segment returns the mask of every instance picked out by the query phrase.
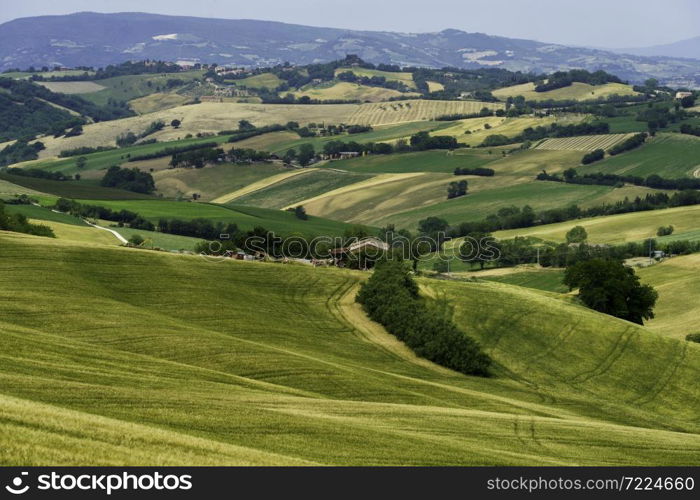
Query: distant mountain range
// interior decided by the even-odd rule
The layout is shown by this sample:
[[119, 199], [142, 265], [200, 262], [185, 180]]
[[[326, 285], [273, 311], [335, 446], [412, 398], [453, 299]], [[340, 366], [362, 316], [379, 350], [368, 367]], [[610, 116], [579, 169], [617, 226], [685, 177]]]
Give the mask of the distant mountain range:
[[700, 59], [700, 36], [668, 44], [658, 45], [644, 48], [626, 49], [617, 50], [617, 52], [649, 57], [656, 57], [660, 56], [664, 57]]
[[700, 87], [700, 60], [684, 59], [700, 41], [679, 42], [677, 50], [669, 46], [638, 50], [641, 54], [622, 54], [611, 51], [574, 47], [472, 33], [452, 29], [434, 33], [404, 33], [361, 31], [303, 26], [267, 21], [211, 19], [135, 13], [102, 14], [96, 13], [78, 13], [70, 15], [23, 18], [0, 25], [0, 69], [52, 66], [102, 66], [132, 60], [149, 59], [202, 62], [244, 66], [269, 66], [287, 61], [294, 64], [305, 64], [335, 60], [354, 53], [369, 62], [413, 66], [474, 68], [489, 67], [546, 73], [574, 68], [602, 69], [635, 83], [654, 77], [670, 85]]

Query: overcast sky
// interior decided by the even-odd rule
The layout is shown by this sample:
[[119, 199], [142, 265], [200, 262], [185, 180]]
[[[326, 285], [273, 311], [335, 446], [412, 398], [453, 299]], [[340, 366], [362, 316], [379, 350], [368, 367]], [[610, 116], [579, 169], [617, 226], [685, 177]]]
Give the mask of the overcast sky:
[[700, 1], [695, 0], [408, 0], [154, 0], [1, 0], [0, 23], [21, 17], [89, 11], [104, 12], [143, 12], [237, 19], [260, 19], [327, 27], [412, 32], [431, 32], [448, 28], [565, 44], [618, 48], [647, 46], [672, 42], [700, 35]]

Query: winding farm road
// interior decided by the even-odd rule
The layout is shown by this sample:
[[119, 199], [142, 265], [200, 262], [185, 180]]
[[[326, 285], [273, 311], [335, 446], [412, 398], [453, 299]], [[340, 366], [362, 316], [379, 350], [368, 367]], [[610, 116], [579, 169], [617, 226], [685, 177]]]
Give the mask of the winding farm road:
[[113, 234], [121, 243], [126, 244], [128, 243], [128, 240], [126, 239], [120, 234], [117, 231], [97, 225], [89, 222], [90, 221], [84, 220], [85, 223], [95, 228], [107, 231]]

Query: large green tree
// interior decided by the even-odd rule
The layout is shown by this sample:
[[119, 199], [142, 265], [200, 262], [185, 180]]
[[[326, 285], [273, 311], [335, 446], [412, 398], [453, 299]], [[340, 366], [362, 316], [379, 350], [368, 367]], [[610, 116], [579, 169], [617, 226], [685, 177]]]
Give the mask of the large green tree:
[[654, 318], [653, 308], [659, 295], [651, 286], [641, 284], [633, 269], [619, 261], [603, 259], [590, 259], [566, 268], [564, 283], [571, 289], [579, 288], [579, 297], [585, 305], [597, 311], [640, 324], [646, 319]]

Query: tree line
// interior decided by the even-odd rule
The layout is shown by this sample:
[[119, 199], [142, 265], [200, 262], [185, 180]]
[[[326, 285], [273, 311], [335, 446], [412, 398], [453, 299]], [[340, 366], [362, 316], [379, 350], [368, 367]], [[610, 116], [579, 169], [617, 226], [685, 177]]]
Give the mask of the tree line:
[[621, 187], [625, 184], [630, 184], [658, 189], [675, 190], [700, 190], [700, 179], [686, 178], [668, 179], [655, 174], [650, 175], [645, 178], [637, 176], [612, 174], [602, 172], [588, 173], [581, 176], [574, 168], [569, 168], [563, 172], [563, 177], [556, 174], [548, 174], [545, 170], [536, 176], [536, 180], [562, 182], [573, 184], [590, 185], [603, 185], [608, 186]]
[[404, 262], [397, 260], [388, 260], [379, 263], [370, 277], [362, 286], [356, 299], [363, 307], [370, 318], [384, 325], [386, 329], [413, 350], [416, 354], [440, 365], [468, 375], [488, 376], [491, 363], [490, 357], [482, 351], [480, 345], [461, 331], [449, 317], [446, 303], [436, 304], [419, 296], [418, 286], [409, 273], [409, 269]]

